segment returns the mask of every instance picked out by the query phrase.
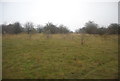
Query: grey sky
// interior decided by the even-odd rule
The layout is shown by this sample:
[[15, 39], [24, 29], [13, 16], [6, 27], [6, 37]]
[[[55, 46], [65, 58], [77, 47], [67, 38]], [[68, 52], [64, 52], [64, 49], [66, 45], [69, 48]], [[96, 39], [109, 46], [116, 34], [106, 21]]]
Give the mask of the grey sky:
[[2, 13], [0, 15], [0, 24], [3, 23], [13, 23], [16, 21], [18, 21], [23, 24], [28, 21], [30, 21], [34, 23], [35, 25], [39, 24], [44, 25], [48, 22], [52, 22], [54, 24], [58, 25], [62, 24], [66, 26], [70, 29], [74, 31], [74, 30], [84, 26], [85, 23], [90, 20], [94, 21], [101, 26], [106, 26], [110, 24], [111, 23], [117, 23], [118, 21], [118, 4], [117, 0], [115, 0], [117, 2], [113, 2], [114, 0], [110, 0], [110, 3], [109, 1], [99, 2], [95, 1], [95, 0], [90, 2], [86, 1], [78, 0], [41, 0], [25, 1], [21, 1], [19, 2], [15, 0], [12, 2], [6, 0], [2, 0], [0, 3], [0, 9]]

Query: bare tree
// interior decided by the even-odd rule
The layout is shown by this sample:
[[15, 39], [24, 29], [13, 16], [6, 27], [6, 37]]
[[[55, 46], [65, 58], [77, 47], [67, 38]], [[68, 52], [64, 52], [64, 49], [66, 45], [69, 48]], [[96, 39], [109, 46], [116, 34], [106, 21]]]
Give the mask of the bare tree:
[[46, 37], [47, 39], [51, 37], [50, 33], [51, 35], [50, 30], [47, 30], [45, 34], [46, 34]]
[[25, 25], [25, 30], [29, 35], [29, 39], [31, 39], [32, 31], [34, 30], [34, 26], [32, 22], [27, 22]]
[[81, 45], [84, 45], [85, 43], [85, 31], [83, 29], [81, 32], [80, 38], [81, 36]]

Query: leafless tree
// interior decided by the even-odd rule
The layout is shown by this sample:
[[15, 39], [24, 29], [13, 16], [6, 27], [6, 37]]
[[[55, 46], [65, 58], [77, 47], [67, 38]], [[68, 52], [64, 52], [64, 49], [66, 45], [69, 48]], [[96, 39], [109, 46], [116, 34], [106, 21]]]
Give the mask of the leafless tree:
[[84, 45], [85, 43], [85, 31], [83, 31], [85, 30], [81, 31], [80, 38], [81, 36], [81, 45]]
[[29, 39], [31, 39], [32, 31], [34, 30], [34, 26], [32, 22], [27, 22], [25, 25], [25, 30], [28, 34], [29, 35]]

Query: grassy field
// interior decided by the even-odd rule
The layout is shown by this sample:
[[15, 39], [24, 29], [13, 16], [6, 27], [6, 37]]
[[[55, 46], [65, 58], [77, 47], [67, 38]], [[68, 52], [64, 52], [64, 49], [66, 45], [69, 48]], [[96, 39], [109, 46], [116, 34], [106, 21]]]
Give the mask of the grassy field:
[[30, 40], [28, 34], [21, 34], [17, 35], [4, 35], [2, 40], [3, 62], [2, 70], [3, 72], [3, 79], [30, 79], [28, 78], [35, 79], [114, 79], [118, 77], [118, 39], [117, 35], [107, 35], [103, 36], [95, 35], [85, 35], [84, 40], [85, 40], [85, 44], [81, 45], [81, 35], [73, 34], [59, 34], [51, 35], [51, 37], [46, 39], [46, 35], [42, 34], [33, 34]]

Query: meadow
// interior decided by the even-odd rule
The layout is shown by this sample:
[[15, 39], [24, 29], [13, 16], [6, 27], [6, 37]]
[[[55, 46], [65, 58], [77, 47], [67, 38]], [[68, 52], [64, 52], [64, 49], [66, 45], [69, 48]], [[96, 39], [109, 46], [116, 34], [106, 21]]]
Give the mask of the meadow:
[[81, 45], [81, 35], [79, 34], [54, 34], [47, 38], [45, 34], [33, 34], [29, 40], [29, 38], [28, 34], [23, 34], [13, 35], [5, 34], [7, 35], [3, 35], [2, 42], [2, 70], [2, 75], [3, 79], [114, 79], [118, 78], [118, 36], [116, 35], [102, 35], [104, 36], [97, 35], [93, 35], [85, 34], [84, 37], [84, 43], [85, 44]]

